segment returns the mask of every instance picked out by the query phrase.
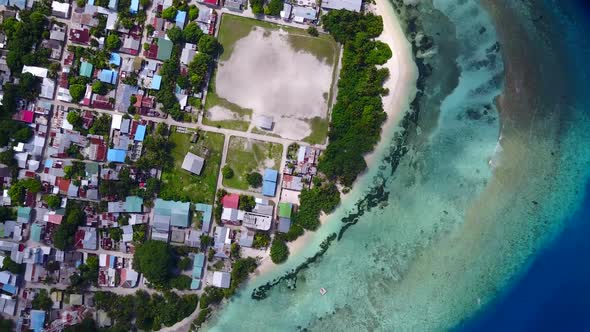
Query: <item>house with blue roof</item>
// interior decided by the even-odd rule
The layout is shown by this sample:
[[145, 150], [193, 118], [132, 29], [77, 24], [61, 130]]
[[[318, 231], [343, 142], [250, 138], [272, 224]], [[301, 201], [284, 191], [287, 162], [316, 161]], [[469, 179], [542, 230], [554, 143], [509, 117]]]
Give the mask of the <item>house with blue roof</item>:
[[109, 149], [107, 153], [107, 161], [112, 162], [119, 162], [121, 163], [125, 162], [126, 155], [126, 151], [125, 150], [115, 149]]
[[203, 233], [207, 233], [210, 231], [210, 227], [212, 219], [212, 215], [213, 207], [212, 205], [200, 203], [195, 204], [195, 211], [201, 212], [202, 214], [202, 225], [201, 230]]
[[134, 141], [143, 142], [145, 137], [146, 130], [146, 126], [144, 125], [138, 125], [136, 131], [134, 139]]
[[161, 199], [156, 199], [154, 206], [154, 220], [169, 220], [170, 225], [176, 227], [187, 228], [190, 224], [190, 203], [186, 202], [174, 201], [168, 201]]
[[143, 198], [142, 198], [138, 196], [127, 196], [124, 204], [124, 208], [125, 212], [130, 213], [141, 213], [143, 212], [142, 208], [143, 204]]
[[136, 14], [139, 10], [139, 0], [131, 0], [131, 2], [129, 10], [131, 14]]
[[117, 80], [118, 73], [116, 71], [112, 70], [107, 70], [103, 69], [100, 73], [98, 77], [101, 82], [112, 84], [116, 84]]
[[278, 178], [278, 172], [277, 170], [269, 169], [265, 169], [263, 177], [263, 185], [262, 192], [264, 196], [274, 197], [275, 196]]
[[30, 219], [31, 221], [32, 209], [29, 207], [18, 207], [17, 212], [17, 222], [20, 224], [24, 224], [29, 223]]
[[34, 332], [42, 332], [43, 330], [45, 319], [45, 315], [46, 315], [45, 311], [41, 310], [31, 310], [30, 314], [31, 318], [31, 327]]
[[176, 14], [175, 20], [176, 26], [180, 28], [181, 29], [183, 29], [186, 21], [186, 12], [184, 11], [177, 11], [177, 16]]
[[121, 64], [121, 56], [117, 53], [111, 53], [110, 60], [109, 59], [109, 64], [114, 64], [112, 65], [120, 66]]
[[83, 76], [91, 78], [92, 76], [93, 65], [91, 63], [84, 61], [82, 61], [80, 67], [79, 73], [82, 77]]
[[151, 83], [150, 89], [156, 90], [160, 90], [160, 89], [162, 78], [161, 76], [156, 74], [156, 75], [153, 76]]

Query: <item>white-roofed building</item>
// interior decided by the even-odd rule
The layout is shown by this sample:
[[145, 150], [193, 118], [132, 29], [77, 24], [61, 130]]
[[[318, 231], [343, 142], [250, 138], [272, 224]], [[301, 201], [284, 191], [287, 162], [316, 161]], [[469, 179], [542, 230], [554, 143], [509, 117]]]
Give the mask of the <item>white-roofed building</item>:
[[52, 15], [58, 17], [65, 18], [69, 18], [70, 12], [70, 4], [66, 2], [66, 3], [59, 2], [57, 1], [53, 1], [52, 4]]
[[184, 159], [181, 167], [186, 170], [194, 174], [199, 175], [200, 175], [201, 172], [205, 161], [203, 158], [196, 155], [190, 152], [188, 152], [185, 157]]
[[213, 286], [221, 288], [228, 288], [230, 287], [231, 277], [230, 273], [226, 272], [222, 272], [216, 271], [213, 273], [212, 284]]
[[336, 10], [345, 9], [351, 11], [360, 12], [362, 5], [362, 0], [322, 0], [321, 8], [325, 10]]

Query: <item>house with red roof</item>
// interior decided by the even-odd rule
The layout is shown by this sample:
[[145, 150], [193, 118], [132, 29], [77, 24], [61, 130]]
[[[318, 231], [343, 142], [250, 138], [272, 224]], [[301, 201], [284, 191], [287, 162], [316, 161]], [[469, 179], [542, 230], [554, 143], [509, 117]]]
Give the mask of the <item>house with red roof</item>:
[[233, 209], [238, 209], [239, 203], [239, 195], [237, 194], [228, 194], [222, 198], [222, 204], [224, 208]]
[[27, 123], [32, 123], [34, 119], [34, 113], [33, 111], [25, 110], [20, 110], [20, 111], [16, 113], [13, 117], [13, 119], [17, 121], [21, 121]]
[[70, 41], [74, 43], [88, 45], [89, 43], [90, 37], [89, 30], [87, 29], [70, 29], [69, 36]]

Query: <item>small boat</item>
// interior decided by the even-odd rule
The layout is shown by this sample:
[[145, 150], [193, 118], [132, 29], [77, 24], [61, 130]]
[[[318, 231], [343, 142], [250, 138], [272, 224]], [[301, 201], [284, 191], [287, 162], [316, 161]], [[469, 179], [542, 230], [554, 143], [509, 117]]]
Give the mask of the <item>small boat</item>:
[[327, 292], [327, 290], [326, 289], [322, 287], [321, 289], [320, 287], [320, 293], [322, 296], [326, 294]]

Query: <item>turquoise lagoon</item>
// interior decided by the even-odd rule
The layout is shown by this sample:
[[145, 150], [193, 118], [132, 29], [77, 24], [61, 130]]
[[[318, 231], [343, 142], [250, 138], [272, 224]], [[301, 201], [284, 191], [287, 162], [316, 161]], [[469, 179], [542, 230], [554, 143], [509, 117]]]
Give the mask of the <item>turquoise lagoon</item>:
[[[383, 141], [376, 151], [376, 161], [358, 181], [335, 213], [331, 215], [307, 247], [271, 272], [253, 279], [228, 303], [212, 317], [205, 328], [214, 331], [429, 331], [448, 330], [487, 308], [516, 283], [538, 253], [560, 233], [568, 216], [581, 201], [590, 166], [588, 118], [574, 101], [565, 97], [567, 68], [559, 68], [558, 43], [541, 35], [540, 26], [532, 20], [545, 10], [539, 6], [511, 1], [441, 1], [423, 1], [415, 8], [400, 7], [398, 14], [403, 21], [417, 23], [408, 31], [409, 36], [425, 34], [434, 38], [434, 47], [417, 60], [431, 66], [431, 74], [421, 71], [424, 93], [413, 106], [420, 111], [415, 124], [408, 127], [407, 151], [399, 160], [398, 138], [403, 129], [383, 133]], [[321, 242], [330, 234], [340, 232], [344, 221], [355, 221], [321, 257], [297, 273], [273, 286], [262, 301], [251, 299], [252, 290], [289, 273], [317, 252]], [[319, 294], [320, 286], [328, 289], [325, 297]]]

